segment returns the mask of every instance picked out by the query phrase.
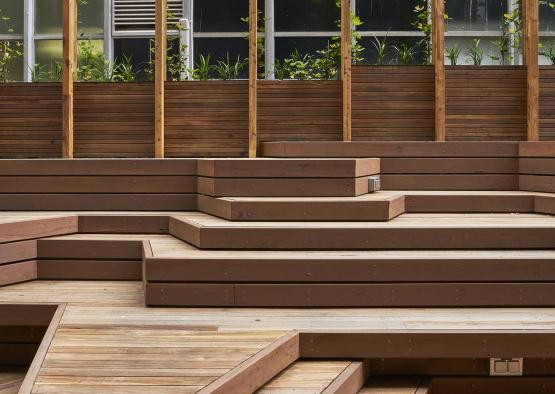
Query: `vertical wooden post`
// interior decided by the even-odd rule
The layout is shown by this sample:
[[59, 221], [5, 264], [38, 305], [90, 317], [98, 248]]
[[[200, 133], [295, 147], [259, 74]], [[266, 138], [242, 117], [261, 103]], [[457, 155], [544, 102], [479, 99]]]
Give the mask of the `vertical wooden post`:
[[444, 43], [445, 21], [444, 0], [433, 0], [432, 5], [432, 60], [435, 72], [435, 141], [442, 142], [446, 141], [445, 118], [446, 114], [445, 83], [445, 41]]
[[523, 23], [524, 27], [523, 32], [523, 54], [527, 72], [527, 141], [539, 141], [539, 58], [538, 50], [539, 40], [539, 4], [538, 0], [524, 0], [522, 5]]
[[167, 74], [166, 58], [167, 54], [167, 0], [155, 0], [155, 73], [154, 77], [155, 93], [155, 158], [164, 158], [164, 151], [165, 143], [164, 139], [165, 129], [165, 106], [164, 102], [165, 92], [165, 85]]
[[63, 131], [62, 154], [62, 158], [73, 158], [74, 154], [73, 96], [73, 86], [76, 76], [76, 57], [77, 35], [77, 9], [76, 0], [64, 0], [62, 5], [63, 31], [63, 64], [62, 87], [63, 104], [62, 125]]
[[257, 70], [258, 66], [257, 63], [258, 52], [257, 39], [257, 27], [258, 19], [257, 0], [249, 0], [249, 90], [249, 109], [248, 140], [248, 152], [250, 158], [255, 158], [257, 155]]
[[351, 94], [352, 76], [352, 42], [351, 19], [351, 13], [350, 0], [342, 0], [341, 5], [341, 43], [342, 65], [342, 91], [343, 113], [343, 141], [352, 141], [352, 98]]

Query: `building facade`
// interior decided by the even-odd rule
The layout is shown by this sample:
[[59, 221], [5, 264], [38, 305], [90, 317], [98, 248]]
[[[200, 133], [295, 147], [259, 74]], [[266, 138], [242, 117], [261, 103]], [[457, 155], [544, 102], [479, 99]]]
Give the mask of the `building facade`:
[[[302, 53], [312, 53], [326, 46], [330, 39], [339, 34], [338, 22], [340, 15], [335, 0], [259, 0], [260, 16], [260, 36], [264, 37], [266, 77], [272, 78], [274, 60], [283, 60], [296, 50]], [[141, 69], [149, 61], [154, 33], [154, 0], [79, 0], [79, 35], [82, 40], [89, 40], [95, 51], [104, 53], [108, 60], [121, 59], [124, 55], [131, 59], [137, 70]], [[52, 68], [53, 62], [61, 60], [62, 46], [61, 0], [0, 0], [0, 8], [4, 23], [0, 24], [0, 40], [20, 43], [23, 55], [14, 59], [9, 65], [10, 80], [33, 81], [35, 67]], [[174, 22], [181, 20], [191, 24], [192, 31], [181, 32], [182, 37], [188, 34], [186, 53], [194, 65], [200, 54], [210, 54], [213, 60], [222, 59], [229, 53], [232, 58], [246, 58], [248, 49], [245, 33], [248, 25], [244, 19], [248, 12], [248, 0], [168, 0], [170, 17]], [[422, 61], [421, 49], [417, 46], [424, 34], [418, 29], [416, 8], [427, 0], [352, 0], [352, 10], [361, 20], [356, 29], [360, 35], [360, 43], [364, 49], [362, 62], [371, 63], [376, 59], [376, 39], [389, 42], [389, 51], [401, 44], [415, 48], [414, 63]], [[474, 39], [480, 39], [480, 47], [484, 54], [483, 64], [496, 64], [498, 48], [493, 42], [500, 36], [505, 14], [513, 12], [518, 0], [446, 0], [446, 11], [448, 15], [446, 49], [456, 46], [460, 49], [458, 64], [467, 64], [472, 61], [466, 54]], [[541, 39], [544, 47], [548, 48], [555, 43], [555, 11], [547, 5], [541, 7]], [[519, 56], [513, 52], [510, 63], [519, 64]], [[548, 58], [542, 56], [542, 64], [551, 64]], [[178, 36], [171, 24], [170, 35]], [[392, 53], [388, 62], [396, 62]]]

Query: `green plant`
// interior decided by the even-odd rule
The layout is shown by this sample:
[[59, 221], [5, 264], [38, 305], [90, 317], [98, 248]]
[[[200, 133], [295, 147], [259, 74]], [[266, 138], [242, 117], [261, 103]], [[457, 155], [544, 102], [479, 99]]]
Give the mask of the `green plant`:
[[545, 57], [550, 61], [552, 65], [555, 65], [555, 46], [551, 45], [550, 47], [541, 49], [540, 54]]
[[449, 60], [451, 66], [456, 66], [461, 53], [461, 48], [457, 45], [459, 44], [454, 44], [451, 48], [447, 48], [445, 51], [446, 56]]
[[214, 67], [211, 63], [211, 54], [205, 55], [201, 54], [199, 57], [197, 64], [196, 62], [196, 67], [193, 71], [193, 79], [203, 81], [209, 80], [213, 71]]
[[111, 81], [111, 66], [105, 57], [103, 53], [95, 51], [94, 45], [90, 39], [85, 40], [78, 41], [78, 55], [77, 78], [80, 81], [86, 82], [97, 81]]
[[[257, 68], [258, 78], [263, 79], [266, 77], [265, 72], [265, 39], [263, 34], [259, 34], [257, 37]], [[262, 11], [258, 11], [257, 18], [258, 16], [257, 27], [257, 32], [260, 33], [265, 33], [265, 19], [263, 15]], [[247, 31], [249, 27], [249, 16], [240, 19], [247, 25]], [[248, 31], [245, 35], [245, 39], [249, 41], [249, 34]]]
[[218, 77], [223, 80], [232, 80], [237, 79], [247, 63], [247, 59], [240, 59], [240, 56], [238, 55], [236, 61], [231, 61], [229, 51], [226, 55], [225, 61], [219, 60], [213, 68]]
[[52, 60], [50, 66], [48, 70], [45, 74], [47, 80], [53, 82], [60, 82], [62, 79], [63, 70], [63, 66], [61, 62], [56, 60]]
[[289, 78], [294, 79], [301, 80], [305, 80], [312, 79], [311, 70], [311, 64], [312, 60], [310, 55], [306, 54], [302, 55], [298, 50], [295, 50], [290, 57], [284, 60], [286, 70], [288, 74]]
[[46, 66], [36, 63], [35, 65], [31, 66], [30, 65], [30, 70], [29, 70], [31, 78], [31, 82], [39, 82], [44, 80], [48, 78], [47, 77]]
[[386, 36], [381, 40], [377, 37], [374, 36], [371, 42], [372, 46], [375, 48], [376, 52], [376, 59], [375, 64], [377, 65], [381, 65], [386, 63], [387, 45], [387, 36]]
[[405, 65], [410, 64], [414, 62], [415, 52], [415, 47], [411, 46], [406, 43], [401, 43], [392, 47], [397, 55], [398, 60], [400, 64]]
[[[428, 0], [419, 0], [419, 4], [417, 4], [413, 10], [416, 18], [412, 25], [425, 36], [417, 44], [423, 48], [424, 58], [424, 64], [429, 64], [432, 56], [432, 15]], [[445, 20], [449, 20], [449, 16], [446, 12], [444, 15]]]
[[[23, 55], [23, 47], [20, 41], [16, 41], [2, 40], [0, 43], [0, 82], [9, 82], [9, 67], [12, 62]], [[0, 9], [0, 23], [8, 25], [10, 18], [2, 14]], [[8, 26], [7, 30], [9, 33], [13, 32], [13, 28]]]
[[465, 53], [465, 54], [467, 58], [473, 65], [478, 66], [482, 64], [483, 58], [483, 50], [479, 47], [480, 45], [480, 39], [473, 39], [472, 44]]
[[284, 63], [279, 60], [276, 60], [274, 64], [274, 70], [275, 78], [279, 80], [283, 80], [287, 78], [287, 70]]
[[132, 82], [136, 81], [136, 72], [133, 65], [132, 61], [132, 57], [129, 57], [124, 54], [122, 60], [119, 62], [117, 62], [113, 69], [113, 82]]

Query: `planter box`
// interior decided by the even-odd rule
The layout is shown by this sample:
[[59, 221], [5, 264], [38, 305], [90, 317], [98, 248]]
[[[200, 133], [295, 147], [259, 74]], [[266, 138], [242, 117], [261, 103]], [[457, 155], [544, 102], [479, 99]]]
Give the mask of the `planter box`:
[[62, 97], [61, 84], [55, 83], [30, 84], [26, 83], [9, 83], [0, 85], [0, 158], [49, 158], [60, 157], [62, 148]]
[[521, 141], [527, 139], [527, 97], [526, 68], [521, 66], [446, 66], [446, 137], [448, 141]]
[[434, 139], [434, 110], [435, 106], [434, 97], [434, 68], [430, 66], [354, 66], [352, 80], [352, 135], [354, 141], [428, 141]]
[[154, 87], [152, 83], [75, 83], [74, 88], [74, 141], [75, 157], [152, 157], [154, 149]]
[[555, 66], [541, 66], [540, 69], [540, 140], [551, 141], [555, 141]]

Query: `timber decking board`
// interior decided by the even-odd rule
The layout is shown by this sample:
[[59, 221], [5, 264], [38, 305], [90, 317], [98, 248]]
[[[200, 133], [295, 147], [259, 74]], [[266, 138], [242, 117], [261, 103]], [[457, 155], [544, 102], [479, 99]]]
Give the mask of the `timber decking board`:
[[310, 197], [276, 198], [268, 197], [260, 198], [236, 197], [213, 198], [209, 196], [199, 195], [197, 202], [199, 211], [229, 220], [252, 221], [293, 221], [298, 220], [321, 221], [332, 220], [373, 221], [386, 221], [404, 213], [404, 196], [400, 194], [384, 192], [377, 192], [351, 198], [347, 197]]
[[0, 220], [0, 243], [20, 241], [25, 240], [43, 237], [73, 233], [77, 232], [78, 228], [77, 223], [77, 216], [73, 215], [42, 217], [37, 218], [21, 216], [3, 216]]
[[0, 194], [0, 205], [4, 210], [19, 211], [27, 211], [31, 210], [42, 211], [131, 211], [187, 211], [196, 210], [196, 204], [197, 194], [103, 194], [93, 193], [81, 194], [66, 193], [62, 194]]
[[127, 84], [101, 83], [75, 83], [74, 106], [75, 110], [74, 121], [75, 157], [152, 157], [154, 148], [153, 128], [154, 124], [154, 97], [152, 84], [147, 82]]
[[471, 140], [492, 141], [519, 141], [526, 140], [527, 131], [526, 110], [526, 67], [517, 66], [490, 66], [486, 67], [462, 66], [452, 67], [446, 66], [446, 139], [453, 141], [467, 141]]
[[42, 83], [38, 84], [18, 83], [2, 83], [2, 94], [0, 98], [1, 119], [0, 126], [0, 158], [48, 158], [61, 157], [62, 147], [62, 91], [60, 83]]
[[381, 171], [382, 175], [397, 174], [405, 175], [412, 174], [511, 174], [517, 174], [519, 171], [519, 161], [515, 158], [481, 158], [477, 160], [474, 158], [459, 158], [455, 157], [443, 158], [396, 158], [387, 157], [380, 159]]
[[0, 266], [0, 286], [3, 286], [21, 282], [29, 281], [37, 279], [37, 260], [27, 260], [29, 261], [17, 262]]
[[527, 393], [528, 394], [540, 394], [555, 392], [555, 378], [551, 377], [523, 377], [515, 379], [510, 377], [471, 377], [467, 378], [463, 377], [439, 377], [432, 380], [431, 386], [433, 394], [488, 394], [492, 393], [515, 394]]
[[29, 160], [2, 160], [0, 168], [0, 176], [35, 176], [39, 175], [46, 176], [77, 176], [91, 173], [97, 176], [123, 176], [127, 175], [142, 176], [152, 176], [156, 175], [165, 176], [171, 176], [196, 175], [197, 160], [193, 159], [166, 159], [162, 160], [150, 159], [74, 159], [70, 161], [63, 160], [41, 159], [33, 159]]
[[216, 197], [259, 197], [263, 196], [270, 197], [276, 197], [281, 196], [285, 197], [328, 196], [357, 196], [368, 193], [368, 180], [366, 177], [350, 178], [258, 178], [254, 179], [244, 178], [215, 178], [197, 177], [197, 184], [198, 193]]
[[352, 127], [353, 141], [430, 141], [434, 139], [434, 68], [430, 66], [357, 66], [353, 68], [352, 91]]
[[[223, 314], [221, 309], [175, 309], [155, 308], [145, 309], [142, 305], [142, 285], [138, 282], [71, 282], [37, 281], [0, 289], [0, 302], [69, 302], [34, 388], [35, 392], [59, 393], [63, 388], [78, 393], [101, 393], [129, 391], [143, 393], [195, 392], [240, 363], [291, 329], [357, 330], [364, 329], [402, 330], [440, 328], [452, 330], [482, 329], [547, 330], [555, 328], [555, 314], [552, 309], [380, 309], [305, 309], [296, 311], [283, 309], [228, 309]], [[206, 361], [191, 361], [200, 356]]]
[[407, 175], [382, 175], [381, 180], [382, 190], [389, 190], [462, 190], [488, 191], [493, 190], [510, 191], [519, 189], [519, 174], [503, 174], [499, 175], [493, 174], [479, 174], [469, 175], [465, 174], [449, 175], [450, 174], [430, 175], [415, 174]]
[[342, 140], [342, 120], [341, 81], [318, 81], [262, 80], [257, 82], [258, 95], [258, 137], [260, 141], [297, 140], [307, 140], [311, 141], [326, 140]]
[[540, 138], [541, 141], [555, 141], [555, 116], [553, 115], [555, 112], [555, 97], [554, 93], [555, 89], [555, 67], [551, 66], [539, 66], [540, 77], [539, 75], [540, 81], [539, 85], [540, 89]]
[[318, 157], [339, 158], [363, 158], [372, 157], [385, 158], [389, 157], [398, 158], [472, 158], [514, 158], [518, 157], [519, 144], [515, 142], [449, 142], [442, 143], [430, 142], [386, 142], [355, 141], [347, 143], [341, 142], [271, 142], [262, 144], [262, 154], [266, 157], [280, 157], [285, 158], [289, 157], [304, 158]]
[[165, 82], [165, 157], [210, 157], [214, 156], [233, 157], [243, 157], [247, 155], [248, 139], [248, 81], [189, 81], [185, 83]]
[[10, 368], [6, 367], [4, 368], [0, 368], [0, 394], [17, 394], [25, 376], [25, 370], [20, 368]]
[[198, 159], [197, 175], [202, 177], [217, 178], [343, 178], [368, 176], [380, 173], [380, 159], [353, 159], [349, 160], [341, 159], [282, 159], [260, 158], [258, 159]]
[[320, 393], [330, 385], [336, 377], [351, 364], [347, 361], [321, 361], [299, 360], [292, 364], [278, 375], [268, 382], [260, 389], [255, 393], [260, 394], [288, 394], [292, 392], [304, 394]]
[[555, 240], [554, 218], [547, 216], [528, 214], [515, 215], [503, 214], [482, 215], [478, 214], [406, 214], [387, 222], [251, 222], [247, 223], [228, 221], [201, 213], [191, 213], [170, 217], [170, 234], [201, 248], [212, 249], [265, 249], [336, 250], [389, 249], [525, 249], [552, 248]]
[[400, 377], [383, 377], [371, 376], [365, 385], [357, 394], [419, 394], [432, 393], [428, 391], [419, 392], [418, 390], [422, 385], [425, 378], [416, 376], [408, 377], [398, 376]]

